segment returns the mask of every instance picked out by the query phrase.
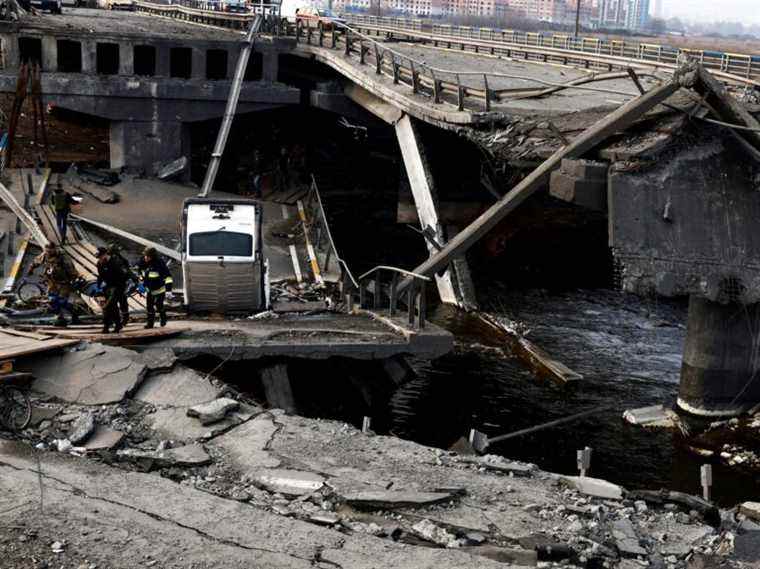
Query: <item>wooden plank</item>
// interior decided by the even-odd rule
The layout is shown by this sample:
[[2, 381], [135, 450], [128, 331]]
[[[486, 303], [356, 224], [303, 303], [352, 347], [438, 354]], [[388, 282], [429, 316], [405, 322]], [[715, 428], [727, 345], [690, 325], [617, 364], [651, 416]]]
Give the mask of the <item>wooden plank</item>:
[[0, 199], [5, 203], [27, 228], [35, 241], [41, 246], [44, 246], [47, 242], [45, 235], [31, 215], [18, 203], [12, 193], [0, 182]]
[[[574, 139], [570, 144], [561, 148], [504, 196], [448, 242], [439, 252], [433, 254], [412, 272], [430, 277], [446, 268], [455, 257], [463, 254], [517, 207], [546, 184], [552, 171], [559, 167], [563, 158], [580, 158], [587, 152], [615, 133], [623, 130], [675, 93], [681, 86], [677, 76], [673, 81], [664, 84], [630, 101], [596, 123]], [[409, 281], [405, 280], [399, 286], [400, 293], [410, 285]]]
[[134, 242], [146, 247], [153, 247], [161, 254], [177, 261], [181, 261], [181, 255], [179, 252], [152, 241], [113, 226], [100, 222], [76, 215], [72, 215], [73, 218], [99, 228], [123, 238]]
[[81, 340], [73, 339], [57, 338], [59, 339], [50, 339], [43, 341], [38, 341], [30, 340], [23, 345], [0, 350], [0, 360], [5, 359], [11, 359], [58, 349], [71, 346], [78, 344]]
[[125, 332], [104, 334], [99, 332], [78, 331], [65, 329], [61, 329], [56, 335], [56, 337], [70, 339], [75, 342], [82, 341], [88, 341], [101, 343], [111, 345], [126, 345], [142, 343], [142, 342], [167, 338], [176, 336], [188, 330], [187, 328], [159, 328], [135, 330], [129, 330]]
[[50, 338], [50, 336], [37, 333], [19, 330], [11, 328], [3, 328], [0, 333], [15, 336], [37, 340], [46, 340]]

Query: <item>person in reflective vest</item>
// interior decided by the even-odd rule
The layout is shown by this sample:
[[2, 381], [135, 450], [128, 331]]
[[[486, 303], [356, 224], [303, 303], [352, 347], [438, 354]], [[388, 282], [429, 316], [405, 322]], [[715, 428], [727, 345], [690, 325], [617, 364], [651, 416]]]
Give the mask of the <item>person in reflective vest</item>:
[[48, 299], [50, 311], [58, 316], [55, 323], [58, 326], [66, 326], [67, 322], [62, 312], [68, 311], [71, 316], [71, 324], [77, 324], [79, 320], [70, 298], [73, 291], [72, 285], [77, 275], [72, 263], [55, 244], [49, 242], [45, 245], [43, 253], [33, 260], [32, 270], [44, 264], [44, 277], [48, 292]]
[[66, 239], [68, 216], [70, 212], [72, 204], [76, 203], [72, 196], [63, 190], [60, 184], [55, 189], [52, 196], [52, 202], [56, 217], [56, 222], [57, 228], [61, 236], [61, 243], [65, 243]]
[[156, 312], [158, 312], [161, 326], [166, 326], [167, 318], [164, 304], [166, 293], [172, 291], [173, 280], [170, 272], [166, 264], [159, 256], [156, 250], [152, 247], [147, 247], [143, 253], [143, 257], [137, 267], [146, 294], [147, 320], [146, 329], [154, 328]]

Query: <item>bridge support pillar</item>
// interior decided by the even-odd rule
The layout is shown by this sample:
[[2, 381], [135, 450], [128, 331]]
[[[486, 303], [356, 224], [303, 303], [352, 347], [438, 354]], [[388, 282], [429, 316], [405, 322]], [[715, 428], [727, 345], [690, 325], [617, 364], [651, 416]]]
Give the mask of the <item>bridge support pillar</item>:
[[119, 45], [119, 75], [130, 76], [134, 75], [134, 45], [130, 42], [121, 42]]
[[97, 45], [95, 41], [82, 41], [81, 45], [82, 65], [82, 74], [96, 74], [97, 70]]
[[53, 72], [57, 71], [58, 64], [57, 49], [57, 41], [55, 37], [47, 35], [44, 35], [41, 40], [42, 50], [42, 70], [46, 72]]
[[4, 34], [0, 35], [0, 53], [2, 56], [2, 63], [5, 69], [17, 69], [20, 64], [20, 56], [18, 44], [18, 35], [14, 33], [15, 34]]
[[192, 57], [191, 70], [192, 78], [204, 80], [206, 79], [206, 52], [203, 48], [193, 47], [192, 50]]
[[262, 59], [262, 80], [264, 81], [273, 83], [277, 81], [278, 71], [279, 55], [277, 51], [269, 50], [262, 53]]
[[757, 372], [760, 361], [760, 304], [745, 306], [735, 303], [725, 305], [692, 295], [689, 303], [688, 322], [679, 389], [678, 407], [687, 413], [707, 417], [736, 416], [760, 404], [760, 377]]
[[110, 168], [120, 168], [125, 167], [139, 169], [150, 175], [155, 175], [162, 164], [176, 159], [184, 155], [188, 155], [190, 149], [189, 128], [181, 122], [163, 121], [148, 122], [130, 121], [113, 121], [110, 127]]
[[[421, 227], [426, 236], [426, 244], [431, 255], [446, 243], [446, 232], [441, 222], [438, 210], [438, 201], [432, 174], [424, 152], [419, 133], [411, 118], [405, 114], [395, 123], [395, 129], [418, 214]], [[462, 257], [451, 264], [443, 274], [436, 276], [436, 282], [440, 298], [443, 303], [457, 306], [464, 309], [475, 309], [477, 305], [466, 259]], [[461, 283], [460, 277], [466, 281]]]

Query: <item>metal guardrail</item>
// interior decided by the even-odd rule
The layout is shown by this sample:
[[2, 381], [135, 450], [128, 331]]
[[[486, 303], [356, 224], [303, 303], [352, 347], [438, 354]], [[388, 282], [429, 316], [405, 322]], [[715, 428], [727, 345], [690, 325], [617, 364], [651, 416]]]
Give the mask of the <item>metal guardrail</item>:
[[646, 62], [677, 65], [682, 56], [688, 56], [699, 61], [707, 69], [755, 81], [760, 81], [760, 56], [673, 47], [659, 44], [642, 43], [558, 34], [451, 25], [412, 19], [351, 14], [346, 16], [346, 20], [351, 23], [393, 28], [403, 31], [431, 34], [444, 39], [484, 41], [529, 47], [559, 49], [601, 56], [611, 56]]
[[[369, 294], [373, 296], [372, 311], [379, 312], [383, 307], [383, 281], [380, 274], [387, 273], [391, 274], [389, 286], [387, 311], [390, 317], [395, 317], [399, 311], [399, 286], [401, 279], [408, 279], [409, 285], [405, 290], [406, 298], [408, 324], [418, 329], [424, 329], [426, 321], [426, 283], [430, 281], [429, 277], [395, 267], [382, 265], [374, 268], [359, 277], [359, 300], [361, 308], [367, 308], [367, 302]], [[369, 284], [373, 284], [372, 291], [369, 290]]]
[[134, 6], [136, 10], [159, 16], [170, 17], [185, 21], [240, 30], [246, 30], [250, 21], [259, 14], [264, 16], [261, 32], [277, 35], [281, 32], [280, 4], [249, 2], [245, 3], [246, 9], [238, 11], [232, 11], [225, 9], [221, 3], [205, 0], [173, 0], [169, 2], [150, 0], [134, 0]]

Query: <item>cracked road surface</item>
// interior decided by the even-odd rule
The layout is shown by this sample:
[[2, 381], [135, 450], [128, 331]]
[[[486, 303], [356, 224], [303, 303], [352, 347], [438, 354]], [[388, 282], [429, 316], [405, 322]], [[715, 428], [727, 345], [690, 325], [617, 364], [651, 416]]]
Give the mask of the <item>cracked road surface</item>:
[[[22, 445], [5, 441], [0, 444], [0, 567], [39, 567], [40, 558], [57, 567], [78, 567], [86, 560], [101, 567], [222, 568], [269, 568], [334, 567], [353, 568], [407, 567], [443, 569], [476, 565], [485, 568], [506, 566], [459, 551], [416, 547], [372, 538], [347, 536], [335, 531], [266, 512], [251, 505], [215, 496], [154, 475], [123, 471], [73, 457], [33, 451]], [[54, 554], [49, 545], [55, 541], [64, 542], [63, 553]]]

